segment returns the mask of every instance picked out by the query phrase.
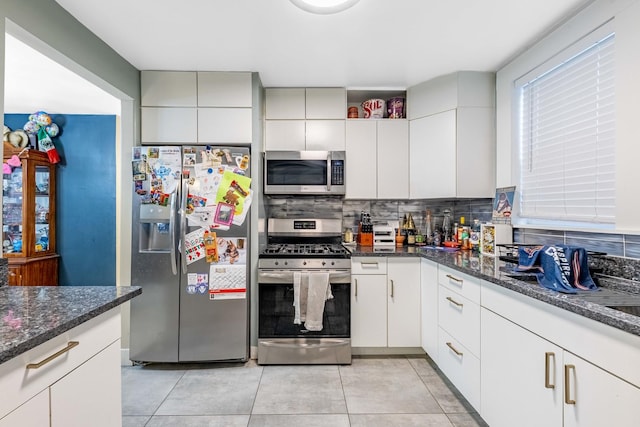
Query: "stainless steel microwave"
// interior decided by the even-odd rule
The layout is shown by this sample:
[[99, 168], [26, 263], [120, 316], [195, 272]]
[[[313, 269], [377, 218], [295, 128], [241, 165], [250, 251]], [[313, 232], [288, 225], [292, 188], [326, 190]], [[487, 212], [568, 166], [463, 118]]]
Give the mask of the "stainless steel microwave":
[[264, 194], [271, 195], [345, 195], [345, 151], [265, 151], [264, 156]]

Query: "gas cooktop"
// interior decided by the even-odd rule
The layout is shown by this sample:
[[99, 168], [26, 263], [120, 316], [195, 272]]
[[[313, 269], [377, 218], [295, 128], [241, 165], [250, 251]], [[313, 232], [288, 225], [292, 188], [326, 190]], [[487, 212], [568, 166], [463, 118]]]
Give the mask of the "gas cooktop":
[[348, 257], [349, 251], [341, 245], [337, 244], [325, 244], [321, 243], [311, 244], [292, 244], [281, 243], [277, 244], [270, 244], [264, 249], [260, 255], [262, 257], [314, 257], [337, 258], [343, 258]]

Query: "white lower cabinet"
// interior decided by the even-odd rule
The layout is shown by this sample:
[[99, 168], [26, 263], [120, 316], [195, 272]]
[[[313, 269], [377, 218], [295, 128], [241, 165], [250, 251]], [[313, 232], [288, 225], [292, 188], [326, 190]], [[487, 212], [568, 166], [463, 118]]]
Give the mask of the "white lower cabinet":
[[462, 394], [477, 411], [480, 407], [480, 359], [472, 354], [470, 350], [440, 327], [439, 334], [438, 366], [451, 382]]
[[421, 347], [420, 310], [420, 260], [416, 258], [397, 258], [372, 257], [368, 258], [352, 258], [351, 336], [352, 347]]
[[[510, 298], [509, 292], [489, 283], [483, 285], [481, 317], [481, 416], [492, 427], [530, 426], [561, 427], [637, 426], [640, 418], [640, 389], [631, 383], [632, 376], [626, 380], [607, 371], [628, 372], [627, 368], [612, 364], [606, 359], [599, 360], [609, 367], [605, 370], [587, 360], [598, 356], [603, 348], [611, 351], [610, 359], [618, 357], [626, 360], [633, 365], [637, 360], [637, 347], [629, 346], [637, 338], [630, 335], [618, 343], [609, 341], [621, 332], [609, 327], [604, 335], [596, 331], [602, 325], [583, 326], [589, 320], [554, 307], [540, 310], [536, 301], [524, 302], [525, 297], [517, 294]], [[576, 342], [587, 344], [579, 351], [586, 353], [579, 356], [569, 349], [577, 348]], [[544, 336], [529, 330], [538, 328]]]
[[612, 375], [600, 368], [569, 352], [564, 351], [564, 382], [566, 389], [564, 389], [564, 427], [595, 427], [609, 425], [609, 426], [630, 427], [639, 425], [640, 419], [640, 389]]
[[481, 376], [482, 380], [481, 391], [482, 401], [481, 414], [484, 420], [492, 427], [530, 426], [534, 427], [559, 425], [562, 415], [562, 349], [532, 333], [482, 307], [481, 314], [482, 343], [481, 348]]
[[48, 426], [50, 422], [49, 409], [49, 390], [45, 389], [36, 395], [0, 420], [0, 427], [39, 427]]
[[118, 340], [61, 379], [50, 387], [50, 399], [51, 427], [80, 427], [84, 426], [107, 427], [120, 425], [122, 416], [121, 399], [113, 397], [121, 395], [121, 375], [119, 362], [120, 354], [120, 340]]
[[438, 268], [438, 264], [432, 261], [425, 259], [421, 259], [421, 323], [422, 347], [424, 350], [434, 362], [438, 363]]
[[421, 332], [420, 323], [421, 319], [420, 300], [420, 262], [418, 258], [407, 258], [388, 258], [387, 268], [388, 290], [388, 347], [421, 347]]
[[120, 426], [122, 421], [121, 400], [120, 337], [121, 331], [120, 308], [114, 308], [0, 365], [0, 389], [4, 393], [0, 402], [0, 427], [19, 426], [62, 426], [66, 427], [85, 426]]

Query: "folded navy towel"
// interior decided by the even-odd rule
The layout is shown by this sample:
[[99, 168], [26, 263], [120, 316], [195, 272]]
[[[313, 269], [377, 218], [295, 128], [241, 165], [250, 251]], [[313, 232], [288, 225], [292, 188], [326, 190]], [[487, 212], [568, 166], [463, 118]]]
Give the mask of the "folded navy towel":
[[519, 262], [516, 271], [526, 271], [535, 273], [539, 284], [550, 289], [566, 293], [575, 293], [579, 290], [598, 290], [590, 275], [587, 260], [587, 253], [584, 248], [565, 245], [544, 245], [546, 246], [524, 247], [519, 248]]

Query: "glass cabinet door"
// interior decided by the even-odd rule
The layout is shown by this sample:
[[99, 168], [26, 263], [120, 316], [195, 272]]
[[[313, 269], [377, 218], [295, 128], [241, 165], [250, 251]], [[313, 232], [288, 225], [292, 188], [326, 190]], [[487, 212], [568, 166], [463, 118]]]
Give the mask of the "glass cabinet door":
[[10, 174], [3, 174], [3, 253], [23, 253], [23, 205], [24, 201], [23, 194], [23, 171], [22, 167], [15, 167]]
[[50, 214], [49, 216], [50, 206], [50, 171], [49, 167], [43, 166], [36, 166], [35, 171], [35, 252], [41, 252], [49, 250]]

